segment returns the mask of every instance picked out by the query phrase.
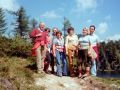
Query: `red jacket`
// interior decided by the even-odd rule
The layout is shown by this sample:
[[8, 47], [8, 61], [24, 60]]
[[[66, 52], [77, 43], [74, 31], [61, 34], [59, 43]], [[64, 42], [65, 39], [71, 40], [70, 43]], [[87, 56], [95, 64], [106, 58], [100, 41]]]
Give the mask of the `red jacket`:
[[[47, 33], [43, 31], [43, 32], [37, 29], [33, 29], [30, 34], [30, 38], [33, 38], [35, 40], [33, 41], [34, 43], [32, 50], [32, 56], [36, 56], [36, 50], [39, 46], [43, 45], [41, 46], [45, 46], [47, 43]], [[38, 37], [35, 35], [39, 34], [41, 33], [41, 36]]]
[[[38, 30], [39, 29], [33, 29], [30, 33], [30, 38], [34, 38], [34, 45], [36, 42], [40, 42], [41, 45], [43, 45], [47, 44], [47, 36], [46, 32]], [[41, 32], [42, 36], [36, 37], [37, 34], [40, 34]]]

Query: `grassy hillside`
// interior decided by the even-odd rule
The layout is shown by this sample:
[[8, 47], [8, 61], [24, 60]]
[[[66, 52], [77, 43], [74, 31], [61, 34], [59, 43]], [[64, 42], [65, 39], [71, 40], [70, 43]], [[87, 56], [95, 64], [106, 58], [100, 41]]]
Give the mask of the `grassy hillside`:
[[34, 77], [41, 77], [45, 76], [41, 74], [42, 75], [37, 74], [35, 70], [36, 70], [36, 68], [34, 62], [35, 61], [20, 58], [14, 57], [8, 58], [10, 57], [3, 57], [1, 58], [0, 59], [0, 77], [1, 81], [0, 84], [1, 84], [0, 88], [1, 88], [0, 90], [4, 87], [3, 86], [7, 88], [13, 88], [10, 90], [34, 90], [38, 89], [40, 90], [44, 90], [44, 88], [42, 87], [36, 87], [34, 84]]

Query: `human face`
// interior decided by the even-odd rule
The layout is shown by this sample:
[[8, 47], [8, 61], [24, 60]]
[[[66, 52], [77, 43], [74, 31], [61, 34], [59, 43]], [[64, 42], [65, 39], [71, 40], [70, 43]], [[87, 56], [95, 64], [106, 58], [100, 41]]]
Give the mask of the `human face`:
[[72, 35], [74, 34], [74, 30], [70, 30], [69, 34]]
[[40, 23], [39, 27], [42, 31], [45, 27], [45, 24], [44, 23]]
[[93, 34], [95, 30], [94, 27], [90, 27], [90, 34]]
[[58, 40], [59, 39], [61, 38], [61, 34], [59, 32], [57, 35]]
[[48, 30], [45, 32], [49, 35], [50, 34], [50, 30]]
[[53, 31], [54, 36], [58, 30], [59, 29], [55, 28], [54, 27]]
[[89, 35], [88, 34], [88, 30], [87, 29], [83, 29], [82, 34], [83, 32], [83, 36]]

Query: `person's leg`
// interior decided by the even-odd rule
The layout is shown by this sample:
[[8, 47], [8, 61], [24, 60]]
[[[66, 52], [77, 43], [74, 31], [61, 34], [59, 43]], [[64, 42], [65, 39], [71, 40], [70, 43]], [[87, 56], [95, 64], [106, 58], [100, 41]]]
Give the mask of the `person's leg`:
[[98, 47], [96, 46], [94, 47], [93, 48], [97, 55], [97, 58], [92, 60], [91, 73], [92, 76], [96, 76], [97, 74], [97, 61], [99, 61], [99, 58]]
[[50, 64], [51, 59], [49, 51], [47, 51], [46, 54], [46, 56], [44, 64], [44, 70], [47, 74], [48, 73], [48, 69]]
[[41, 55], [41, 46], [39, 46], [36, 50], [36, 57], [37, 61], [36, 59], [37, 69], [38, 69], [37, 72], [40, 73], [44, 70], [43, 69], [41, 63], [41, 58], [42, 60]]
[[[78, 68], [78, 77], [79, 79], [82, 75], [82, 62], [80, 62]], [[81, 58], [80, 61], [82, 60]]]
[[68, 50], [68, 60], [70, 73], [70, 76], [74, 76], [73, 65], [73, 57], [72, 59], [73, 55], [72, 57], [73, 53], [72, 50]]
[[56, 58], [57, 70], [57, 74], [58, 76], [62, 76], [62, 72], [61, 61], [61, 57], [60, 52], [56, 50]]
[[67, 62], [66, 57], [64, 53], [65, 52], [61, 53], [61, 57], [63, 66], [63, 75], [67, 76], [68, 72], [67, 66]]
[[78, 78], [81, 78], [82, 76], [82, 58], [83, 54], [82, 50], [79, 50], [78, 53]]
[[45, 46], [41, 46], [41, 58], [42, 56], [41, 63], [41, 68], [44, 69], [44, 62], [46, 58], [46, 50]]
[[85, 58], [85, 65], [84, 63], [85, 67], [85, 71], [86, 69], [85, 76], [89, 76], [90, 74], [90, 59], [88, 55], [88, 50], [84, 50]]
[[50, 53], [51, 59], [50, 65], [51, 65], [52, 72], [54, 75], [55, 70], [54, 72], [54, 65], [55, 67], [54, 62], [54, 57], [52, 53]]
[[96, 59], [92, 60], [91, 73], [92, 76], [96, 76], [97, 74], [96, 64], [96, 60], [94, 60]]

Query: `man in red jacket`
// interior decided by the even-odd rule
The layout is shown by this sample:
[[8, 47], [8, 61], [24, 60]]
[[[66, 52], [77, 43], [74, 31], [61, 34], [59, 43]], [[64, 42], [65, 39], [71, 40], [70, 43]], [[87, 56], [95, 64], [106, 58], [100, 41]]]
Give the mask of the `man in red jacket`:
[[34, 43], [32, 50], [34, 52], [34, 56], [36, 56], [37, 60], [36, 59], [37, 69], [38, 74], [39, 73], [43, 73], [44, 65], [44, 61], [46, 53], [46, 49], [47, 39], [47, 35], [45, 31], [44, 32], [45, 25], [42, 21], [39, 25], [39, 28], [35, 29], [32, 30], [30, 34], [30, 38], [33, 38], [34, 39], [33, 43]]

